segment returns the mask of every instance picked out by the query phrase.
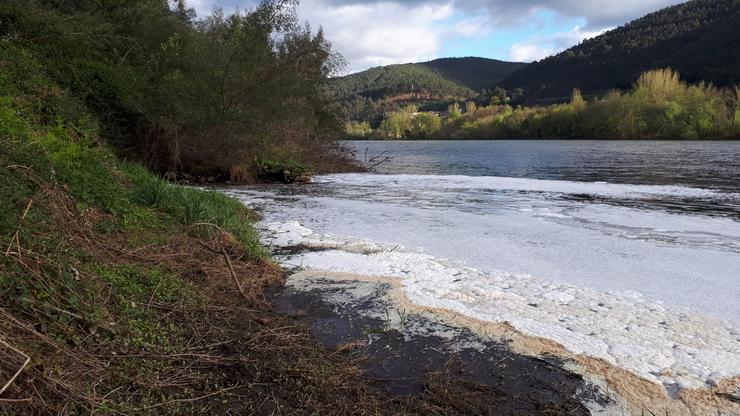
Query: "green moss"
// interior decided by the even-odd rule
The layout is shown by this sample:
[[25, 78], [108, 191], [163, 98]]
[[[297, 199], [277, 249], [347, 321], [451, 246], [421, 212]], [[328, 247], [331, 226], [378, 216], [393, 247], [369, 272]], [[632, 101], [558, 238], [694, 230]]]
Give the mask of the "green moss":
[[274, 159], [262, 158], [258, 158], [256, 162], [259, 174], [267, 174], [277, 172], [282, 172], [284, 169], [295, 173], [307, 173], [311, 171], [310, 167], [288, 158]]

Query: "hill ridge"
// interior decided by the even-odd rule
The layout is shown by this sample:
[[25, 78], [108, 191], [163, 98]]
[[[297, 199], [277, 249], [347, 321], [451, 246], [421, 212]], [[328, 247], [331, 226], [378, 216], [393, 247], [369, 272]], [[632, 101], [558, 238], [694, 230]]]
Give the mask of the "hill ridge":
[[544, 98], [549, 97], [567, 97], [573, 88], [579, 88], [585, 93], [605, 92], [610, 89], [628, 89], [643, 71], [665, 67], [675, 68], [687, 82], [707, 81], [720, 86], [727, 86], [740, 82], [740, 23], [740, 0], [693, 0], [656, 11], [583, 42], [553, 56], [534, 62], [502, 79], [498, 86], [508, 89], [523, 88], [528, 97]]

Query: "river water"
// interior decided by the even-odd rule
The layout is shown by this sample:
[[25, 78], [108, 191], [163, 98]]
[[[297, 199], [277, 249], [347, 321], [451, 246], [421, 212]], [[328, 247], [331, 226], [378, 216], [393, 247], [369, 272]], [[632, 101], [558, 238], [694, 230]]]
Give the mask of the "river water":
[[701, 387], [723, 378], [740, 374], [740, 142], [546, 141], [430, 141], [426, 142], [352, 142], [357, 159], [375, 162], [389, 158], [371, 173], [323, 175], [307, 186], [233, 188], [226, 191], [263, 212], [263, 240], [274, 245], [321, 244], [330, 249], [280, 257], [285, 266], [398, 278], [411, 301], [430, 307], [443, 308], [481, 320], [510, 323], [522, 332], [556, 340], [571, 351], [596, 356], [672, 388]]

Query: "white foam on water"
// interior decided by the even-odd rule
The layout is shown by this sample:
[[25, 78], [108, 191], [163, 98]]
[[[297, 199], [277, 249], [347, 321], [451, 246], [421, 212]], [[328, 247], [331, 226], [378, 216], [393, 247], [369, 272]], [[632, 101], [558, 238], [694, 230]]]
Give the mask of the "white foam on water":
[[648, 186], [500, 178], [351, 174], [318, 178], [318, 191], [294, 196], [286, 203], [278, 195], [242, 189], [231, 193], [263, 210], [264, 241], [277, 246], [316, 245], [326, 250], [308, 252], [280, 259], [288, 266], [375, 276], [396, 276], [411, 301], [428, 307], [443, 308], [483, 321], [508, 322], [525, 333], [555, 340], [571, 351], [598, 357], [653, 381], [682, 388], [705, 386], [718, 379], [740, 375], [740, 291], [740, 222], [731, 218], [711, 217], [699, 214], [680, 215], [655, 209], [639, 209], [611, 204], [576, 202], [550, 195], [554, 193], [581, 193], [621, 199], [653, 197], [705, 199], [734, 197], [709, 190], [669, 186]]
[[340, 175], [327, 175], [316, 178], [316, 182], [325, 183], [346, 184], [356, 186], [372, 186], [397, 187], [420, 186], [431, 188], [466, 189], [488, 189], [537, 192], [548, 192], [610, 196], [651, 195], [665, 195], [691, 197], [707, 197], [716, 196], [720, 193], [713, 190], [681, 186], [663, 185], [643, 185], [621, 184], [602, 182], [583, 182], [521, 178], [484, 176], [444, 175], [412, 175], [406, 174], [388, 175], [342, 174]]

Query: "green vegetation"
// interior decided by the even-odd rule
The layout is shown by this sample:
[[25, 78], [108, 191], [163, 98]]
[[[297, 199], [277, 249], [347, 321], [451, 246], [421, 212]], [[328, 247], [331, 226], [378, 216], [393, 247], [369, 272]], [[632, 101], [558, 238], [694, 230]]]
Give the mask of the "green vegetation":
[[542, 107], [514, 108], [508, 105], [491, 105], [479, 107], [472, 101], [467, 102], [464, 111], [457, 102], [449, 106], [445, 119], [441, 122], [434, 113], [418, 113], [415, 107], [408, 107], [402, 111], [390, 113], [374, 134], [374, 137], [396, 139], [411, 138], [493, 139], [518, 138], [659, 139], [694, 139], [740, 137], [740, 87], [721, 89], [703, 83], [692, 85], [684, 83], [674, 70], [665, 69], [645, 72], [629, 92], [614, 91], [588, 102], [577, 89], [573, 91], [569, 102]]
[[265, 181], [275, 181], [288, 183], [297, 182], [304, 182], [309, 180], [312, 172], [310, 168], [291, 159], [272, 160], [266, 159], [260, 159], [256, 161], [258, 169], [258, 176]]
[[340, 153], [328, 152], [337, 122], [318, 93], [331, 63], [327, 45], [320, 36], [294, 27], [293, 16], [284, 3], [264, 3], [253, 12], [227, 18], [218, 13], [197, 23], [182, 3], [172, 11], [162, 1], [11, 1], [0, 3], [0, 315], [0, 384], [5, 387], [0, 415], [93, 414], [249, 414], [309, 408], [324, 414], [328, 408], [352, 414], [350, 407], [372, 408], [377, 398], [368, 394], [350, 364], [315, 344], [304, 330], [273, 311], [262, 299], [266, 287], [283, 282], [281, 272], [271, 263], [252, 225], [255, 215], [242, 204], [221, 193], [174, 185], [151, 173], [141, 162], [173, 178], [181, 175], [217, 175], [225, 179], [248, 179], [257, 175], [258, 165], [298, 168], [317, 157], [324, 166]]
[[354, 74], [332, 79], [329, 85], [330, 90], [340, 103], [341, 115], [347, 121], [369, 122], [372, 126], [377, 127], [385, 113], [399, 111], [406, 105], [414, 104], [424, 110], [442, 110], [452, 101], [469, 99], [493, 85], [507, 75], [526, 65], [483, 58], [465, 57], [467, 58], [445, 58], [422, 63], [384, 66], [374, 68]]
[[[330, 107], [331, 99], [324, 93], [326, 80], [338, 61], [321, 31], [315, 33], [297, 22], [293, 2], [266, 0], [254, 9], [227, 16], [219, 10], [199, 21], [181, 0], [173, 9], [160, 0], [58, 2], [50, 0], [8, 0], [0, 3], [0, 64], [5, 82], [4, 95], [22, 96], [44, 94], [51, 100], [59, 100], [63, 91], [75, 99], [75, 107], [64, 106], [64, 119], [76, 128], [99, 131], [99, 137], [93, 138], [114, 146], [119, 156], [138, 160], [167, 177], [241, 181], [254, 178], [256, 171], [255, 159], [263, 158], [288, 158], [320, 169], [329, 162], [327, 154], [342, 156], [331, 148], [341, 127]], [[30, 70], [37, 77], [45, 77], [52, 82], [45, 91], [35, 78], [23, 75]], [[79, 120], [80, 109], [86, 109], [88, 120]]]
[[402, 110], [389, 113], [388, 117], [382, 122], [378, 130], [378, 134], [385, 138], [398, 139], [408, 138], [419, 139], [430, 139], [440, 132], [442, 125], [442, 120], [437, 114], [428, 112], [419, 112], [414, 105], [403, 108]]
[[740, 3], [736, 0], [692, 0], [645, 16], [628, 24], [586, 41], [559, 54], [531, 64], [503, 79], [498, 85], [510, 90], [522, 87], [529, 103], [561, 102], [566, 100], [572, 89], [579, 88], [586, 94], [604, 93], [611, 89], [628, 89], [641, 73], [653, 69], [671, 67], [678, 71], [684, 79], [692, 83], [706, 82], [725, 87], [740, 83], [740, 12]]
[[[90, 411], [88, 398], [97, 383], [102, 398], [97, 405], [100, 412], [133, 411], [132, 406], [145, 406], [164, 392], [154, 388], [150, 393], [136, 392], [142, 402], [127, 404], [132, 396], [115, 392], [133, 379], [151, 380], [152, 362], [100, 359], [118, 351], [144, 351], [154, 354], [176, 353], [186, 350], [186, 340], [172, 321], [163, 320], [151, 305], [197, 302], [193, 288], [164, 264], [141, 261], [146, 246], [183, 235], [203, 236], [203, 231], [191, 226], [197, 221], [210, 222], [235, 238], [235, 245], [252, 261], [263, 262], [266, 254], [260, 246], [246, 207], [222, 194], [173, 186], [155, 177], [139, 165], [119, 162], [108, 150], [97, 143], [98, 130], [83, 105], [36, 71], [25, 73], [35, 86], [51, 92], [46, 96], [1, 96], [0, 101], [0, 215], [0, 270], [0, 291], [3, 339], [32, 358], [21, 377], [9, 390], [11, 396], [35, 391], [35, 399], [23, 400], [25, 414], [57, 413], [62, 407], [73, 413]], [[19, 85], [7, 76], [2, 79], [3, 91], [10, 91]], [[4, 358], [4, 370], [21, 366], [11, 358]], [[202, 211], [195, 217], [187, 213], [194, 204]], [[4, 406], [0, 413], [15, 411]], [[72, 114], [71, 120], [60, 114]], [[159, 371], [167, 366], [159, 362]], [[5, 344], [0, 349], [7, 355]]]
[[345, 132], [349, 137], [361, 139], [362, 138], [367, 138], [371, 135], [373, 131], [371, 126], [369, 122], [365, 121], [361, 122], [354, 121], [350, 121], [345, 123]]
[[478, 92], [484, 91], [497, 84], [500, 80], [526, 66], [526, 63], [510, 62], [478, 57], [465, 57], [461, 58], [442, 58], [416, 64], [433, 69], [443, 75], [444, 77]]

